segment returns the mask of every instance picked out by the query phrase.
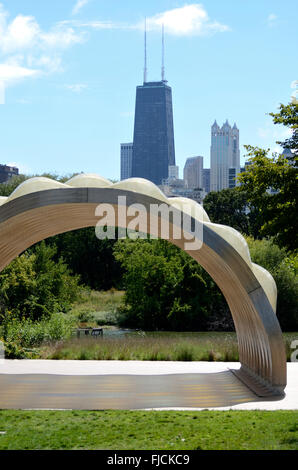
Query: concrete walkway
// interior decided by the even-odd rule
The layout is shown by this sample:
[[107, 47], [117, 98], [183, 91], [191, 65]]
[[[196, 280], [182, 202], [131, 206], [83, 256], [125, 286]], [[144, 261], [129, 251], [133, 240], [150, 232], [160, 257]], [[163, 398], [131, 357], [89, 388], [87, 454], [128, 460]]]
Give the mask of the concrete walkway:
[[226, 409], [251, 410], [259, 409], [266, 410], [298, 410], [298, 363], [288, 363], [288, 384], [285, 391], [287, 395], [282, 399], [261, 399], [240, 382], [229, 369], [239, 369], [240, 363], [206, 362], [94, 361], [18, 360], [0, 360], [0, 409], [153, 409], [193, 410], [208, 409], [222, 410]]

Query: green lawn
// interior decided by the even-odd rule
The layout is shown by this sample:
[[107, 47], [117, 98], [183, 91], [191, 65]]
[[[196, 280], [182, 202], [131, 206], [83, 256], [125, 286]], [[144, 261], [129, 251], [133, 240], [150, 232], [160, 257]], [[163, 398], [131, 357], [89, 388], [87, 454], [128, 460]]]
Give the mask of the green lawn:
[[298, 411], [204, 411], [196, 412], [186, 411], [180, 412], [168, 411], [30, 411], [5, 410], [0, 412], [0, 449], [64, 449], [147, 450], [218, 450], [248, 450], [298, 449]]

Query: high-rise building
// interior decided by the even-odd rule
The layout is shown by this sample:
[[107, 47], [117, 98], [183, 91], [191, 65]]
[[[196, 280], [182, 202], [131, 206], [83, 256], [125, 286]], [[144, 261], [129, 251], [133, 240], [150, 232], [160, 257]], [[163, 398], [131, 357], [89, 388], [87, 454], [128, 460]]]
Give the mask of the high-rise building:
[[196, 157], [192, 157], [187, 159], [184, 167], [184, 179], [186, 188], [193, 189], [203, 188], [203, 156], [198, 156]]
[[171, 180], [175, 180], [179, 179], [179, 166], [174, 165], [170, 165], [168, 169], [168, 179]]
[[133, 143], [122, 143], [121, 146], [121, 176], [121, 180], [127, 179], [131, 177], [132, 173], [132, 159]]
[[207, 194], [210, 192], [210, 170], [209, 168], [207, 169], [203, 169], [203, 188]]
[[228, 119], [220, 128], [215, 120], [214, 125], [213, 123], [211, 130], [211, 160], [210, 183], [210, 191], [218, 191], [229, 187], [232, 176], [232, 170], [229, 178], [229, 169], [234, 168], [234, 174], [238, 174], [240, 171], [240, 161], [239, 138], [239, 131], [235, 123], [233, 127], [229, 126]]
[[175, 165], [174, 129], [173, 124], [172, 97], [172, 92], [166, 81], [158, 82], [146, 82], [141, 86], [137, 86], [136, 97], [135, 116], [133, 146], [132, 163], [132, 176], [146, 178], [159, 186], [168, 176], [168, 168]]
[[[228, 186], [230, 189], [236, 187], [237, 183], [237, 175], [239, 172], [239, 171], [237, 172], [237, 169], [235, 167], [231, 167], [230, 169], [229, 167], [229, 186]], [[241, 173], [241, 170], [240, 171]]]
[[0, 164], [0, 183], [3, 183], [7, 181], [12, 177], [19, 174], [19, 170], [17, 167]]
[[[130, 177], [141, 177], [149, 180], [157, 185], [161, 185], [169, 177], [176, 180], [178, 169], [175, 165], [175, 154], [172, 97], [172, 91], [165, 78], [164, 49], [164, 28], [162, 25], [162, 56], [161, 81], [147, 81], [147, 42], [146, 19], [145, 22], [145, 57], [143, 85], [137, 86], [136, 93], [135, 114], [133, 144], [129, 144], [132, 149]], [[123, 156], [124, 161], [126, 161], [127, 156]], [[121, 172], [121, 177], [127, 174]]]

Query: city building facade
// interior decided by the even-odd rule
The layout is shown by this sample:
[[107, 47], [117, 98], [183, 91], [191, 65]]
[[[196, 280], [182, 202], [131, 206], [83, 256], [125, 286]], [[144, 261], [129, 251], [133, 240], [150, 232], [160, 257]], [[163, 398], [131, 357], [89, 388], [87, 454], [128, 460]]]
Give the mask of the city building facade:
[[121, 180], [127, 179], [131, 177], [132, 173], [132, 161], [133, 143], [122, 143], [121, 146], [121, 159], [120, 157], [121, 162], [120, 175]]
[[178, 180], [179, 178], [179, 166], [175, 165], [170, 165], [168, 171], [168, 179], [171, 180]]
[[184, 180], [180, 179], [174, 180], [168, 180], [163, 180], [163, 184], [159, 186], [159, 187], [165, 195], [167, 197], [182, 197], [186, 198], [191, 199], [201, 204], [207, 193], [202, 189], [196, 189], [186, 188], [184, 184]]
[[210, 168], [206, 169], [203, 169], [203, 188], [207, 195], [210, 191]]
[[[239, 131], [235, 123], [233, 127], [230, 126], [227, 120], [222, 127], [218, 126], [217, 122], [215, 121], [211, 129], [211, 151], [210, 191], [218, 191], [230, 187], [230, 184], [233, 174], [238, 174], [240, 171], [240, 160], [239, 137]], [[234, 170], [229, 173], [229, 169], [234, 169]]]
[[143, 86], [138, 86], [136, 92], [136, 100], [134, 130], [132, 161], [132, 176], [145, 178], [158, 185], [162, 184], [162, 181], [168, 177], [169, 166], [175, 166], [175, 155], [174, 134], [172, 100], [172, 91], [165, 80], [157, 82], [144, 82]]
[[0, 183], [3, 183], [7, 181], [12, 177], [19, 174], [19, 170], [17, 167], [0, 164]]
[[187, 158], [184, 168], [184, 179], [186, 188], [193, 189], [203, 189], [203, 156], [197, 156], [195, 157]]

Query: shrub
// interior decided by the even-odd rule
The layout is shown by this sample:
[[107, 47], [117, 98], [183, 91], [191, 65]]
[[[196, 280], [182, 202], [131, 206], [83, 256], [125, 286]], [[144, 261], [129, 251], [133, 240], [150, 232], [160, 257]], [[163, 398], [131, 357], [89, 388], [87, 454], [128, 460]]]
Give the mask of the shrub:
[[43, 323], [46, 333], [45, 339], [49, 341], [57, 341], [67, 339], [71, 336], [72, 331], [74, 324], [73, 319], [67, 316], [62, 313], [54, 313], [48, 321], [44, 321]]
[[8, 342], [4, 342], [5, 352], [5, 358], [8, 359], [22, 359], [27, 358], [27, 355], [23, 347], [22, 347], [17, 343], [13, 341], [6, 341]]
[[15, 358], [19, 358], [21, 354], [25, 354], [24, 349], [36, 347], [40, 346], [43, 342], [50, 341], [57, 341], [70, 338], [73, 325], [73, 321], [71, 317], [67, 317], [62, 313], [55, 313], [50, 319], [44, 318], [40, 321], [33, 321], [30, 319], [25, 319], [11, 318], [4, 331], [4, 325], [2, 324], [1, 330], [5, 345], [5, 355], [9, 354], [9, 357], [15, 356]]
[[53, 259], [56, 252], [55, 247], [47, 247], [43, 241], [33, 251], [29, 250], [10, 263], [0, 274], [0, 296], [2, 299], [2, 312], [8, 309], [20, 318], [25, 317], [36, 321], [42, 317], [50, 317], [52, 313], [61, 311], [65, 312], [70, 309], [72, 303], [76, 298], [78, 290], [78, 276], [71, 276], [68, 268], [61, 259], [56, 262]]
[[298, 298], [297, 255], [288, 255], [286, 250], [276, 245], [272, 239], [254, 240], [249, 238], [247, 239], [250, 250], [252, 261], [260, 265], [269, 271], [275, 280], [277, 287], [278, 294], [277, 299], [277, 315], [282, 329], [286, 331], [297, 331], [298, 327]]
[[78, 312], [77, 317], [79, 322], [83, 323], [87, 323], [93, 320], [93, 316], [91, 312], [88, 310], [82, 310]]

